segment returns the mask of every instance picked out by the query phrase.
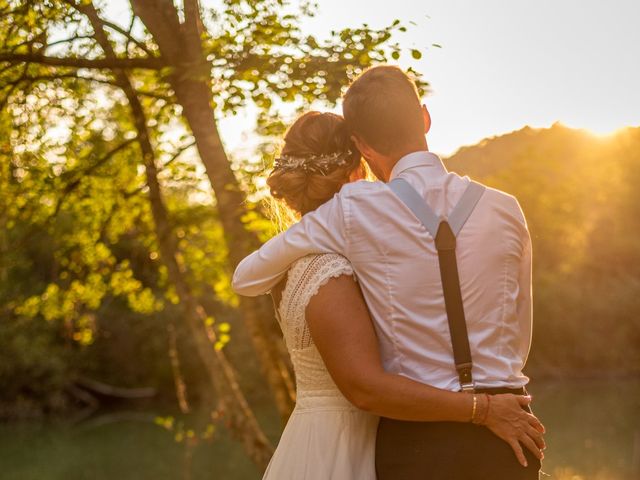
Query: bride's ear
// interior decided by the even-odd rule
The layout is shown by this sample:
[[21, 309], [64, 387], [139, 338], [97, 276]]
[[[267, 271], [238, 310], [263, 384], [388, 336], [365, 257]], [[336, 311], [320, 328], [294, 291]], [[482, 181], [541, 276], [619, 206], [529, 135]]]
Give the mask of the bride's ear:
[[426, 135], [429, 131], [431, 127], [431, 117], [429, 112], [425, 104], [423, 104], [422, 107], [422, 111], [424, 123], [424, 132]]

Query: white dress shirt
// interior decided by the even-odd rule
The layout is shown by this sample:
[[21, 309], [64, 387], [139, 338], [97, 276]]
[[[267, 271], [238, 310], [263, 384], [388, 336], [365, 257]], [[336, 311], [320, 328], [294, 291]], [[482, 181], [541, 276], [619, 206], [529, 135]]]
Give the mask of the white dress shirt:
[[[360, 181], [345, 185], [333, 198], [314, 211], [307, 214], [287, 231], [273, 238], [239, 264], [233, 277], [233, 288], [238, 294], [252, 296], [267, 293], [284, 275], [293, 261], [311, 253], [337, 252], [349, 259], [355, 271], [373, 320], [380, 345], [385, 370], [444, 389], [459, 390], [460, 386], [455, 368], [436, 251], [433, 239], [419, 221], [385, 183]], [[531, 300], [531, 243], [525, 219], [517, 200], [512, 196], [488, 187], [457, 238], [457, 257], [461, 288], [473, 362], [473, 377], [478, 387], [523, 387], [529, 380], [522, 372], [530, 346], [532, 321]], [[446, 216], [452, 211], [469, 183], [469, 179], [447, 171], [439, 158], [430, 152], [415, 152], [402, 158], [392, 170], [391, 178], [401, 177], [414, 187], [437, 214]]]

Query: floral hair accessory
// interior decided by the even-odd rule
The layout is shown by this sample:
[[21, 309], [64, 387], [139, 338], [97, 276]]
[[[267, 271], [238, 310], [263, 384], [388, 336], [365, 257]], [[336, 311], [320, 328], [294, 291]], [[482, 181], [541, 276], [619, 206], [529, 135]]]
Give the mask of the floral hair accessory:
[[286, 170], [301, 170], [307, 173], [313, 173], [325, 175], [337, 167], [347, 165], [349, 157], [353, 154], [349, 149], [345, 151], [322, 155], [309, 155], [303, 156], [283, 155], [275, 160], [274, 165], [274, 169]]

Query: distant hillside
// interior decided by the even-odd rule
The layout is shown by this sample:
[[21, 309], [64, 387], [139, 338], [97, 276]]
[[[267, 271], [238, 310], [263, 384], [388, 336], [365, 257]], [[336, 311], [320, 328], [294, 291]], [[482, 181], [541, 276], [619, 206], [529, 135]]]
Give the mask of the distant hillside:
[[640, 375], [640, 237], [640, 128], [628, 128], [605, 138], [556, 124], [548, 129], [524, 128], [518, 131], [485, 140], [477, 145], [463, 148], [444, 162], [449, 169], [515, 195], [523, 208], [531, 230], [534, 252], [534, 315], [536, 324], [530, 366], [536, 374], [561, 374], [593, 375], [609, 370]]
[[[576, 160], [584, 156], [589, 157], [598, 156], [616, 145], [625, 144], [630, 147], [640, 148], [640, 127], [629, 127], [609, 136], [597, 136], [585, 130], [573, 129], [556, 122], [552, 127], [544, 129], [535, 129], [527, 126], [517, 131], [486, 139], [475, 145], [463, 147], [445, 161], [449, 169], [464, 174], [477, 177], [483, 177], [494, 174], [503, 169], [508, 168], [519, 159], [527, 159], [534, 155], [545, 154], [549, 160], [557, 160], [562, 162]], [[612, 159], [601, 159], [607, 161]]]

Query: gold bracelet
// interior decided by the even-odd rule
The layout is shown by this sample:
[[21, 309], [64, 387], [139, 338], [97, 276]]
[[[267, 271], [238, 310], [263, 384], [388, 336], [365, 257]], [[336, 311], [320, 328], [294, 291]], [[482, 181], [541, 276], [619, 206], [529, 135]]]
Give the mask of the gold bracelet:
[[485, 413], [485, 414], [481, 423], [482, 425], [486, 425], [486, 423], [488, 418], [491, 405], [491, 398], [489, 394], [485, 394], [487, 401], [487, 407]]
[[477, 395], [475, 394], [473, 394], [473, 403], [471, 419], [470, 421], [473, 423], [474, 423], [477, 407]]

